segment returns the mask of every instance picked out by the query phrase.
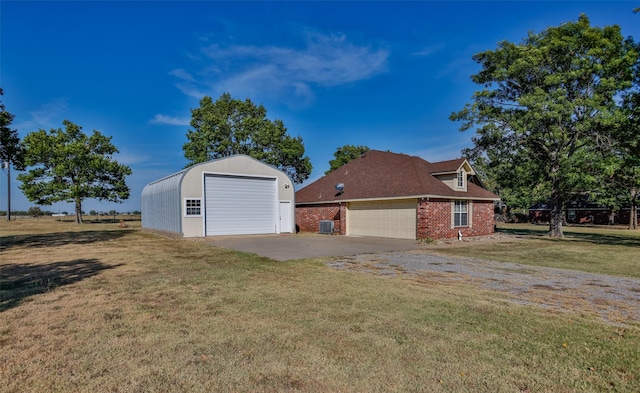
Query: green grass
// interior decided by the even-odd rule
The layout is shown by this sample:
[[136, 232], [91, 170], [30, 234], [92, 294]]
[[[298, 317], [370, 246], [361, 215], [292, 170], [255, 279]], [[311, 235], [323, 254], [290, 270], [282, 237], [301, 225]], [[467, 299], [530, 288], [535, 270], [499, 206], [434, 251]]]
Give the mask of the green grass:
[[[75, 226], [63, 223], [27, 227], [20, 223], [1, 226], [3, 248], [0, 267], [2, 300], [14, 300], [0, 312], [0, 392], [44, 391], [71, 392], [119, 391], [123, 392], [212, 391], [249, 392], [301, 391], [306, 392], [545, 392], [640, 391], [640, 328], [634, 324], [621, 328], [578, 313], [558, 313], [535, 307], [517, 306], [504, 296], [467, 285], [424, 284], [400, 278], [383, 278], [357, 272], [337, 271], [325, 266], [321, 260], [282, 262], [217, 248], [198, 241], [176, 241], [104, 224]], [[19, 289], [26, 283], [18, 278], [44, 276], [52, 277], [53, 285], [25, 296]]]
[[525, 237], [527, 241], [517, 240], [507, 242], [475, 244], [471, 243], [437, 250], [445, 254], [473, 257], [497, 261], [574, 270], [635, 278], [640, 278], [640, 231], [631, 231], [619, 228], [599, 227], [564, 227], [565, 239], [553, 239], [546, 236], [548, 230], [546, 226], [522, 224], [501, 224], [496, 232]]

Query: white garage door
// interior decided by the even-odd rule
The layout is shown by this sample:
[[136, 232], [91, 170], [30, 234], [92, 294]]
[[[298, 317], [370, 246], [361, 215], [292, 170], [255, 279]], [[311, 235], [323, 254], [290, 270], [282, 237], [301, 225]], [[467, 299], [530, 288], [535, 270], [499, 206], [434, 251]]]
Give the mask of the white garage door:
[[207, 175], [205, 179], [205, 221], [206, 235], [267, 234], [276, 233], [277, 202], [276, 178], [243, 177], [237, 176], [219, 176]]
[[354, 202], [349, 204], [347, 220], [348, 224], [348, 234], [352, 235], [410, 239], [416, 239], [417, 200], [396, 200], [394, 201], [366, 202]]

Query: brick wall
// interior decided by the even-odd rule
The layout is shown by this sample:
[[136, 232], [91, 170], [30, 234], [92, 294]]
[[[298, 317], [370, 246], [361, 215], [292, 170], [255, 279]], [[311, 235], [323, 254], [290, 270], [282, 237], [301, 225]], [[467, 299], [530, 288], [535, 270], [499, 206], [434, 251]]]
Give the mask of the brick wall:
[[439, 239], [456, 238], [459, 230], [464, 237], [488, 235], [494, 233], [494, 206], [492, 201], [473, 201], [472, 206], [471, 227], [463, 227], [451, 228], [452, 212], [451, 200], [441, 199], [431, 199], [428, 201], [421, 201], [418, 206], [418, 226], [417, 230], [418, 238], [426, 238]]
[[319, 232], [320, 220], [334, 220], [334, 232], [341, 234], [345, 234], [346, 228], [346, 209], [346, 205], [335, 203], [334, 204], [316, 205], [298, 205], [295, 210], [296, 218], [296, 225], [299, 227], [300, 231], [309, 232]]
[[493, 234], [495, 229], [495, 222], [494, 205], [493, 201], [473, 201], [473, 219], [472, 223], [473, 227], [469, 230], [469, 234], [465, 236], [480, 236]]
[[[431, 200], [419, 202], [418, 211], [417, 237], [438, 239], [457, 238], [459, 229], [464, 237], [488, 235], [494, 233], [494, 206], [492, 201], [474, 201], [472, 210], [471, 227], [451, 228], [451, 201], [443, 199], [429, 199]], [[321, 205], [296, 205], [296, 223], [300, 231], [311, 232], [319, 232], [320, 220], [333, 220], [335, 232], [344, 235], [346, 231], [346, 205], [336, 203]]]

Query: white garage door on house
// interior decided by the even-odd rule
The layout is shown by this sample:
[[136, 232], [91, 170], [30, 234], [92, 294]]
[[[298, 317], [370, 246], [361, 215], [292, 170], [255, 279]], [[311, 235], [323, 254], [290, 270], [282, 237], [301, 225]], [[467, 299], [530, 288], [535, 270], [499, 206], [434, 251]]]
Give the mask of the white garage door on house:
[[408, 239], [416, 239], [417, 200], [412, 199], [410, 200], [376, 201], [366, 202], [353, 202], [348, 205], [347, 223], [349, 235], [382, 237]]
[[220, 235], [261, 234], [272, 234], [277, 232], [276, 221], [278, 217], [276, 178], [218, 175], [205, 175], [205, 227], [207, 236]]

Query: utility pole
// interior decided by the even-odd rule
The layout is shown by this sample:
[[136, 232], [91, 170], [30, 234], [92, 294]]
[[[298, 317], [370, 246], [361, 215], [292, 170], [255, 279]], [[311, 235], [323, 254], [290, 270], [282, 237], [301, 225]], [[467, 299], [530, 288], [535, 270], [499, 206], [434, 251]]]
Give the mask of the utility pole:
[[11, 221], [11, 168], [11, 163], [8, 161], [6, 161], [7, 173], [7, 221]]

